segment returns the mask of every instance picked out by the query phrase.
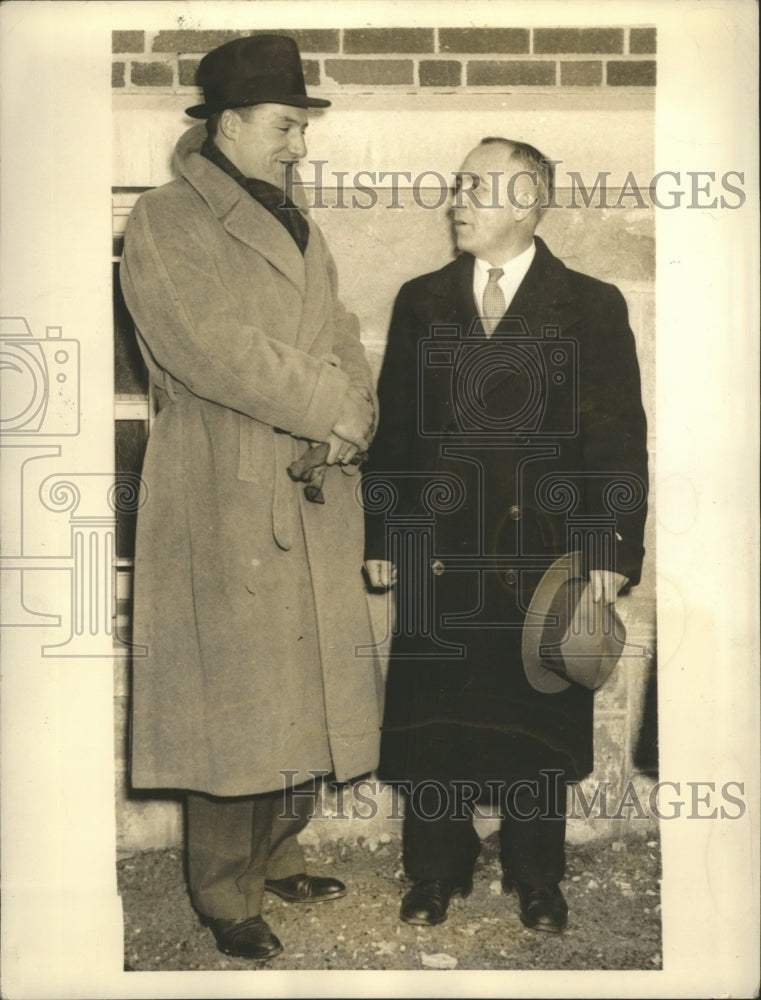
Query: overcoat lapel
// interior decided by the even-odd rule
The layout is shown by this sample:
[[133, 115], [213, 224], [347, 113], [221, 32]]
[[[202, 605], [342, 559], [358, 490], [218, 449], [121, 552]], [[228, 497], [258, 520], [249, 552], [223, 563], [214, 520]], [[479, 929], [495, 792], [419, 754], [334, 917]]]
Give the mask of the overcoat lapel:
[[200, 149], [205, 137], [205, 127], [199, 126], [190, 130], [179, 142], [176, 160], [184, 177], [195, 189], [230, 235], [263, 256], [295, 286], [303, 298], [306, 284], [305, 260], [295, 242], [279, 221], [250, 195], [231, 177], [200, 155]]
[[[567, 327], [577, 320], [565, 265], [554, 257], [541, 239], [535, 236], [536, 254], [526, 275], [490, 341], [497, 342], [499, 332], [515, 334], [517, 328], [516, 319], [522, 319], [532, 337], [540, 337], [544, 327], [561, 325]], [[462, 254], [449, 266], [431, 277], [428, 288], [433, 296], [446, 299], [451, 305], [462, 336], [485, 336], [473, 295], [473, 281], [474, 259], [470, 254]]]
[[[548, 328], [559, 331], [563, 335], [578, 320], [578, 311], [574, 303], [574, 296], [569, 284], [565, 265], [554, 257], [541, 239], [535, 236], [536, 253], [531, 265], [500, 322], [490, 339], [490, 344], [499, 344], [500, 334], [515, 336], [526, 332], [531, 339], [541, 339]], [[489, 392], [493, 392], [514, 375], [505, 367], [499, 369], [490, 383]]]
[[315, 225], [308, 219], [310, 227], [310, 237], [303, 260], [305, 265], [305, 284], [303, 294], [303, 305], [297, 337], [299, 346], [307, 352], [329, 317], [331, 297], [330, 286], [325, 276], [326, 263], [320, 234]]
[[[450, 306], [452, 322], [456, 324], [461, 339], [471, 336], [484, 337], [484, 331], [473, 299], [473, 280], [474, 258], [468, 254], [463, 254], [456, 259], [446, 268], [431, 276], [428, 287], [429, 292], [437, 299], [442, 299]], [[441, 309], [434, 309], [434, 315], [442, 315]]]
[[220, 216], [220, 220], [225, 228], [231, 235], [263, 256], [279, 271], [295, 285], [303, 297], [306, 289], [305, 260], [294, 240], [282, 225], [265, 208], [239, 188], [240, 196], [226, 216]]
[[503, 329], [507, 320], [518, 318], [524, 321], [532, 337], [541, 338], [543, 327], [563, 325], [567, 326], [576, 320], [577, 316], [572, 306], [573, 294], [570, 289], [565, 265], [551, 254], [545, 243], [535, 236], [536, 253], [528, 272], [518, 288], [512, 301], [497, 330]]

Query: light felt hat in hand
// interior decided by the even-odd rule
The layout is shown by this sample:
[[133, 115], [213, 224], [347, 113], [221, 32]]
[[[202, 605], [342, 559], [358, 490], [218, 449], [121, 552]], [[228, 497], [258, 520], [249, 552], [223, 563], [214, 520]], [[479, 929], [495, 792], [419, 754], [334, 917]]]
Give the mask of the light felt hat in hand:
[[559, 693], [575, 683], [593, 691], [602, 686], [616, 666], [626, 643], [626, 629], [613, 604], [593, 601], [591, 584], [583, 572], [581, 552], [574, 551], [559, 558], [544, 574], [532, 597], [522, 633], [522, 655], [525, 674], [532, 687], [543, 693]]

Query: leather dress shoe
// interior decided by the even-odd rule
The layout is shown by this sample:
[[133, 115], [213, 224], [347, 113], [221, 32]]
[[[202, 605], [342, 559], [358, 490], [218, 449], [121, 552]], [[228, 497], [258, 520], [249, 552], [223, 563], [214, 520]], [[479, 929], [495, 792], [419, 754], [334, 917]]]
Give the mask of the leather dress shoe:
[[265, 881], [265, 889], [270, 892], [289, 902], [319, 902], [333, 900], [346, 896], [346, 886], [337, 879], [327, 877], [311, 876], [304, 873], [299, 873], [282, 879]]
[[503, 891], [509, 894], [513, 887], [517, 890], [520, 906], [520, 920], [527, 928], [551, 933], [561, 933], [567, 925], [568, 905], [557, 883], [541, 887], [533, 887], [521, 882], [512, 883], [510, 877], [504, 876], [502, 882]]
[[400, 919], [409, 924], [432, 926], [442, 923], [446, 918], [449, 901], [453, 895], [459, 895], [463, 898], [467, 897], [472, 890], [472, 880], [459, 884], [447, 879], [425, 881], [417, 881], [403, 898], [400, 910]]
[[205, 922], [211, 929], [216, 939], [218, 950], [227, 955], [245, 958], [263, 960], [271, 958], [281, 953], [283, 949], [281, 943], [261, 916], [239, 919], [205, 918]]

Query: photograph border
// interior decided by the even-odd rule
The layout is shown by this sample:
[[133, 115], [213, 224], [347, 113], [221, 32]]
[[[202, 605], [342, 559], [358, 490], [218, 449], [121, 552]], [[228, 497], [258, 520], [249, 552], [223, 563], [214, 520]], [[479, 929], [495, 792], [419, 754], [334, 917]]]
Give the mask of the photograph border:
[[[651, 996], [752, 995], [758, 984], [758, 824], [754, 822], [759, 789], [758, 630], [758, 386], [758, 244], [757, 7], [746, 0], [612, 3], [604, 8], [606, 22], [657, 26], [656, 170], [743, 172], [745, 201], [736, 211], [678, 209], [657, 213], [657, 558], [659, 647], [674, 650], [669, 662], [659, 661], [660, 780], [743, 783], [748, 810], [738, 821], [662, 822], [664, 968], [653, 972], [456, 973], [267, 973], [123, 973], [122, 916], [114, 863], [113, 662], [83, 645], [66, 658], [44, 654], [34, 619], [24, 628], [3, 628], [2, 776], [3, 992], [7, 997], [84, 996], [243, 996], [253, 989], [279, 995], [329, 995], [606, 996], [614, 992]], [[254, 15], [279, 27], [287, 12], [299, 26], [322, 26], [326, 8], [344, 24], [598, 24], [601, 6], [572, 2], [524, 6], [513, 3], [416, 4], [270, 3], [29, 3], [19, 0], [0, 9], [0, 138], [3, 146], [1, 280], [3, 315], [24, 317], [34, 336], [78, 341], [80, 422], [72, 435], [42, 442], [77, 495], [53, 483], [42, 503], [60, 512], [68, 502], [87, 525], [113, 516], [101, 469], [113, 469], [113, 347], [101, 335], [112, 328], [110, 270], [112, 158], [111, 29], [166, 24], [167, 15], [188, 25], [251, 27]], [[20, 496], [24, 527], [41, 553], [58, 553], [61, 540], [38, 510], [39, 498]], [[53, 558], [24, 595], [28, 607], [46, 606], [45, 593], [57, 593]], [[19, 508], [19, 493], [3, 485], [3, 527], [7, 550], [9, 511]], [[100, 579], [93, 592], [110, 597], [107, 580]]]

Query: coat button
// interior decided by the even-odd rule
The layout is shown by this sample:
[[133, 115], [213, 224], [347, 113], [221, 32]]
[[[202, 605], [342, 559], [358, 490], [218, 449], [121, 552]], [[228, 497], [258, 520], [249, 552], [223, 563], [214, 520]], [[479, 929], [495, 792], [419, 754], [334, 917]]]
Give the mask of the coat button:
[[514, 569], [510, 569], [505, 572], [505, 580], [508, 585], [512, 586], [516, 584], [517, 580], [517, 574]]
[[444, 564], [439, 559], [431, 563], [431, 569], [434, 575], [441, 576], [445, 572], [445, 568]]
[[516, 505], [512, 505], [509, 509], [508, 513], [511, 519], [515, 521], [519, 520], [521, 516], [521, 511], [520, 507]]

